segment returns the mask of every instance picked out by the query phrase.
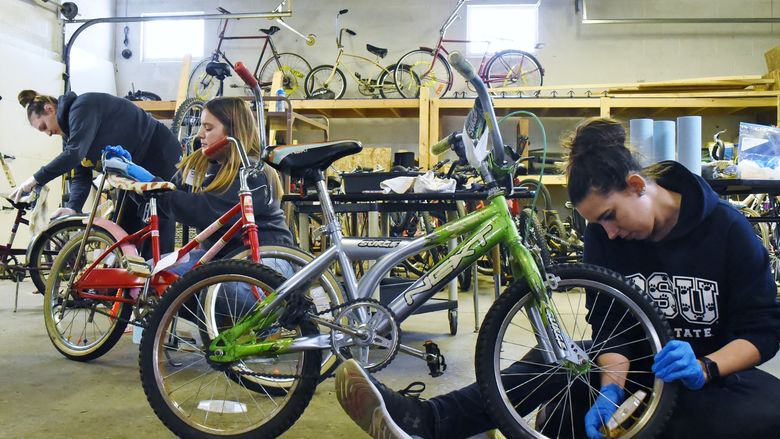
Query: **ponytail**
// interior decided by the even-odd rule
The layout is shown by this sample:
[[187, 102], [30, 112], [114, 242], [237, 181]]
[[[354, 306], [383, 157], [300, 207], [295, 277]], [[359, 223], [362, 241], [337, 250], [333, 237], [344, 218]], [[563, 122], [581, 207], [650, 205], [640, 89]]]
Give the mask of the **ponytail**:
[[22, 107], [26, 108], [28, 120], [32, 114], [41, 115], [45, 112], [45, 105], [50, 104], [57, 108], [57, 100], [53, 97], [45, 95], [41, 95], [37, 92], [33, 90], [22, 90], [18, 95], [18, 101]]

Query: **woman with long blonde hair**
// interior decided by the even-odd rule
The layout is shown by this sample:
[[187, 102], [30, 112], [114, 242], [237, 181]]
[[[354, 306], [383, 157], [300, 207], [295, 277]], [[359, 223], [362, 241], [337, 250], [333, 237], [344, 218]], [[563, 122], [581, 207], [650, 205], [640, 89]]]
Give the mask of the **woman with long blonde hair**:
[[[201, 126], [197, 136], [201, 147], [180, 162], [175, 180], [180, 187], [189, 187], [190, 191], [177, 191], [166, 193], [158, 199], [158, 207], [161, 215], [175, 218], [178, 222], [199, 229], [205, 228], [238, 203], [239, 180], [238, 173], [241, 163], [238, 151], [230, 144], [218, 147], [222, 140], [229, 136], [240, 141], [251, 160], [260, 161], [260, 141], [252, 112], [247, 102], [240, 98], [232, 97], [220, 97], [206, 103], [201, 118]], [[293, 239], [280, 206], [282, 190], [279, 176], [271, 167], [263, 165], [263, 172], [250, 177], [247, 182], [252, 192], [255, 221], [258, 226], [261, 244], [272, 244], [293, 245]], [[235, 236], [220, 254], [228, 254], [243, 245], [240, 236]], [[232, 219], [220, 232], [224, 231], [233, 223]], [[216, 233], [211, 240], [217, 240], [222, 233]], [[207, 248], [212, 242], [208, 242], [203, 244]]]

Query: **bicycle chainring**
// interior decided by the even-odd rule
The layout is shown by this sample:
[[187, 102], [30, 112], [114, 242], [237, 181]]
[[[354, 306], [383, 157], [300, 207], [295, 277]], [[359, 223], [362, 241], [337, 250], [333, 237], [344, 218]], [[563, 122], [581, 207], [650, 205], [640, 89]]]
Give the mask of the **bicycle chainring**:
[[391, 310], [372, 299], [360, 299], [351, 302], [342, 308], [335, 318], [334, 323], [349, 332], [331, 328], [331, 347], [335, 355], [341, 360], [354, 359], [365, 369], [371, 372], [376, 372], [390, 364], [397, 354], [399, 348], [401, 331], [395, 315]]

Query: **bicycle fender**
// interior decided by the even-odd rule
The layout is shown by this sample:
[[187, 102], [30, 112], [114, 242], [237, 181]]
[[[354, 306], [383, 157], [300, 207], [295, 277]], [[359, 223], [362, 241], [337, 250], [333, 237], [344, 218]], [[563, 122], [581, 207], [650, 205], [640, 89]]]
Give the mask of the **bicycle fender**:
[[[433, 47], [421, 46], [418, 48], [421, 50], [425, 50], [429, 51], [434, 52], [437, 50]], [[443, 51], [444, 54], [449, 55], [449, 51], [444, 47], [441, 47], [440, 51], [440, 55]], [[446, 60], [446, 55], [445, 58]]]
[[31, 238], [26, 250], [25, 259], [26, 261], [30, 261], [31, 253], [33, 247], [49, 229], [62, 223], [68, 222], [70, 221], [75, 222], [82, 223], [84, 219], [88, 217], [88, 214], [79, 213], [81, 214], [68, 215], [59, 217], [51, 221], [46, 228]]
[[[124, 229], [117, 224], [101, 217], [96, 217], [93, 221], [93, 225], [97, 225], [107, 231], [117, 242], [129, 235]], [[137, 256], [138, 252], [137, 248], [129, 242], [126, 242], [119, 247], [125, 256]], [[81, 221], [86, 225], [88, 221], [87, 216]]]

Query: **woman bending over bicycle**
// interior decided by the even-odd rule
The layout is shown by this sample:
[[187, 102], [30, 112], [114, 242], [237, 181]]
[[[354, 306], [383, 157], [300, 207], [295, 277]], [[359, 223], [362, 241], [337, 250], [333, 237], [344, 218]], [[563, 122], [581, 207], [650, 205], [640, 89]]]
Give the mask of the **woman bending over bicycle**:
[[[22, 183], [11, 196], [17, 198], [33, 189], [73, 170], [69, 198], [66, 204], [54, 213], [54, 217], [80, 212], [91, 190], [92, 168], [99, 162], [103, 148], [107, 145], [123, 145], [133, 156], [139, 165], [165, 179], [171, 179], [176, 171], [176, 165], [181, 159], [181, 145], [168, 128], [130, 101], [103, 93], [87, 93], [80, 95], [71, 92], [57, 98], [39, 94], [32, 90], [22, 90], [18, 96], [19, 102], [26, 110], [29, 121], [33, 128], [49, 135], [61, 135], [65, 141], [64, 149], [59, 155]], [[161, 250], [167, 252], [173, 251], [175, 224], [170, 220], [160, 221], [161, 241]], [[120, 225], [130, 233], [142, 229], [144, 224], [140, 215], [122, 215]]]
[[[174, 181], [181, 190], [161, 194], [157, 200], [160, 217], [174, 218], [181, 224], [201, 230], [210, 225], [239, 202], [239, 169], [241, 164], [239, 153], [228, 143], [223, 142], [228, 135], [240, 141], [250, 158], [259, 161], [260, 150], [258, 133], [248, 103], [237, 97], [214, 98], [206, 103], [201, 118], [201, 124], [198, 135], [201, 147], [179, 163]], [[287, 226], [280, 205], [282, 190], [278, 174], [270, 166], [263, 166], [262, 171], [254, 174], [247, 182], [252, 192], [253, 208], [261, 244], [293, 245], [292, 235]], [[189, 270], [206, 250], [194, 250], [187, 261], [173, 266], [168, 270], [180, 275]], [[219, 253], [218, 257], [228, 256], [244, 247], [241, 234], [237, 234]], [[223, 228], [202, 244], [204, 249], [209, 249], [233, 223], [235, 217], [228, 220]], [[287, 266], [271, 266], [285, 275], [291, 274]]]
[[[619, 122], [609, 119], [591, 119], [581, 124], [569, 141], [570, 157], [567, 172], [569, 197], [577, 209], [589, 222], [585, 235], [584, 261], [616, 270], [648, 293], [670, 323], [675, 338], [652, 358], [652, 371], [665, 382], [679, 382], [682, 386], [677, 406], [659, 438], [777, 438], [780, 433], [780, 422], [775, 403], [780, 391], [780, 379], [754, 367], [774, 357], [780, 342], [780, 309], [766, 251], [742, 214], [719, 199], [706, 182], [673, 160], [642, 169], [625, 144], [625, 130]], [[379, 437], [401, 437], [445, 438], [466, 437], [495, 428], [476, 384], [426, 401], [392, 391], [362, 371], [356, 363], [348, 361], [336, 373], [337, 395], [345, 410], [363, 428]], [[514, 364], [501, 376], [511, 402], [522, 416], [525, 407], [567, 405], [575, 424], [574, 437], [603, 438], [603, 427], [626, 397], [627, 345], [612, 338], [596, 361], [602, 369], [613, 372], [588, 375], [601, 392], [589, 397], [584, 382], [582, 398], [559, 402], [554, 395], [566, 382], [565, 374], [545, 376], [543, 380], [531, 370], [534, 359]], [[602, 316], [607, 312], [587, 295], [588, 321], [597, 340], [620, 324]], [[549, 386], [549, 401], [527, 401], [522, 384], [537, 379], [533, 386]], [[543, 358], [537, 349], [527, 357]]]

